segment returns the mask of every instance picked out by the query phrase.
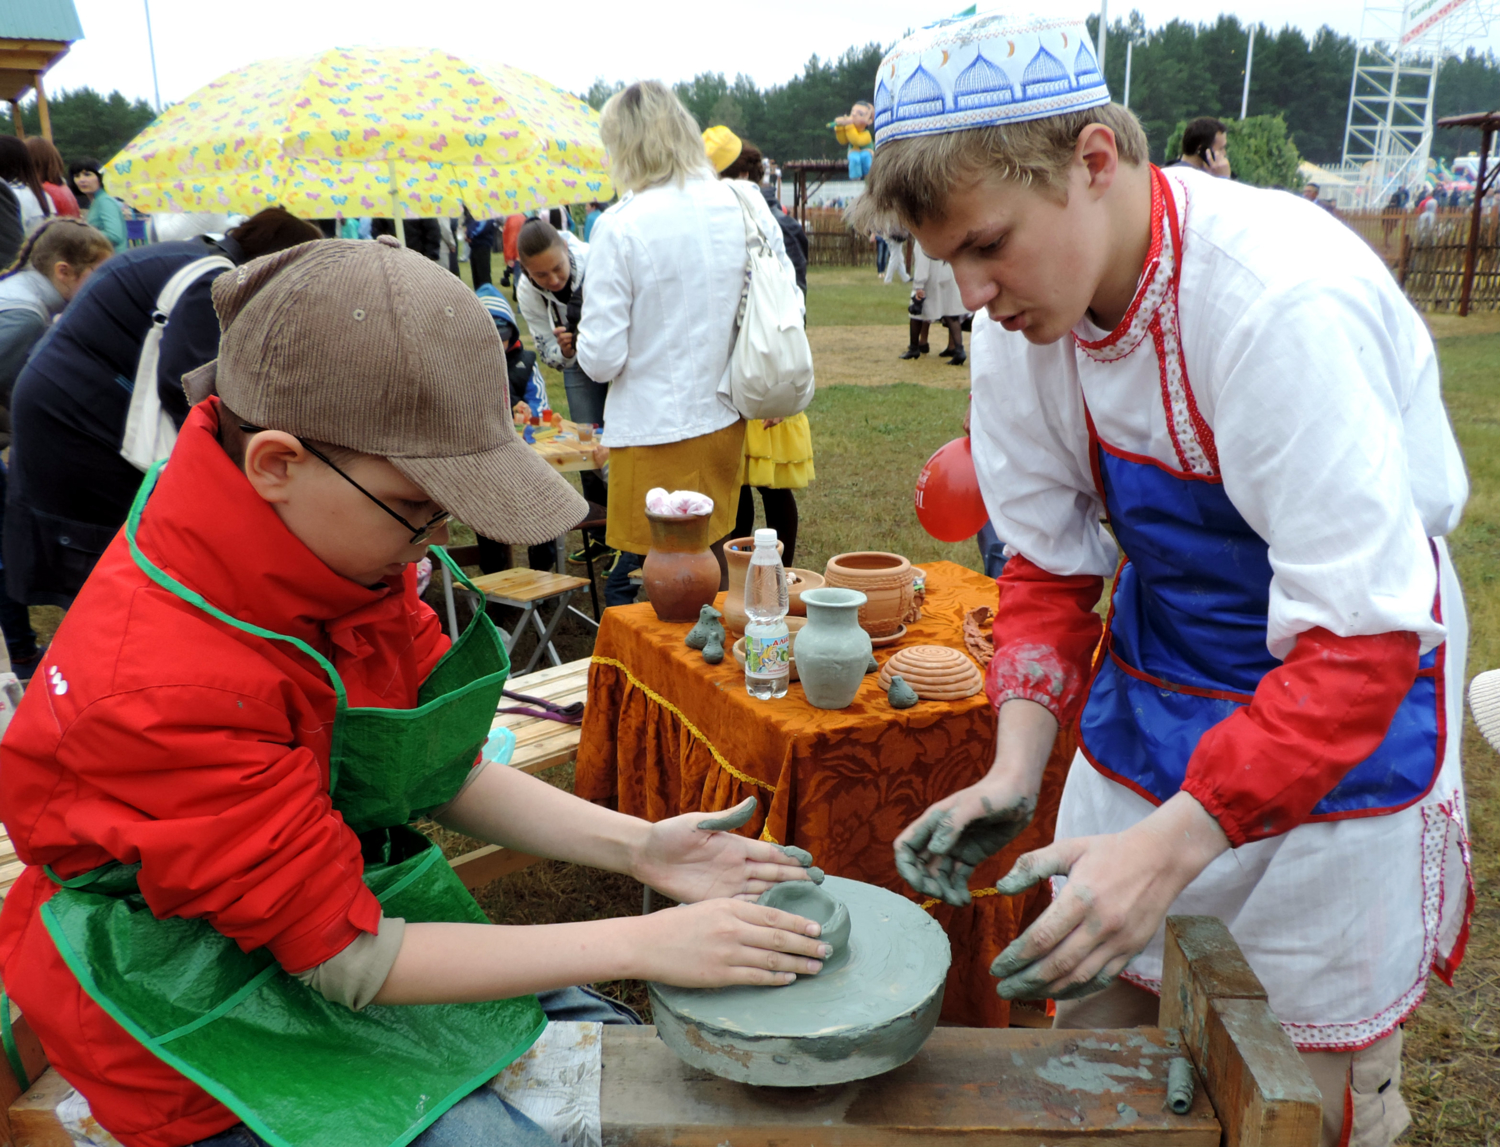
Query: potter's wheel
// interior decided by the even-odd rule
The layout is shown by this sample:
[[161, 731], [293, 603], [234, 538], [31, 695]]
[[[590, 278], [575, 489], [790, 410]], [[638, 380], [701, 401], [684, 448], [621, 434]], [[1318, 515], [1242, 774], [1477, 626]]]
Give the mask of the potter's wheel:
[[687, 1063], [735, 1081], [770, 1086], [812, 1086], [845, 1082], [884, 1073], [908, 1061], [920, 1048], [938, 1020], [950, 957], [948, 938], [936, 921], [914, 903], [894, 893], [866, 883], [829, 876], [822, 888], [846, 905], [852, 923], [846, 960], [832, 959], [818, 975], [801, 977], [785, 987], [742, 986], [716, 989], [688, 989], [653, 983], [649, 987], [656, 1026], [663, 1041]]

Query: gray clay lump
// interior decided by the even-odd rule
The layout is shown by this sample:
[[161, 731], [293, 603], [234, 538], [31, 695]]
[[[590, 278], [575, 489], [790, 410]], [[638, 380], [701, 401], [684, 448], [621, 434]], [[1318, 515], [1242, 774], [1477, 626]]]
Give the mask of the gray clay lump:
[[760, 896], [756, 902], [816, 921], [821, 927], [819, 939], [830, 945], [832, 951], [825, 961], [825, 968], [846, 956], [851, 926], [848, 910], [843, 902], [811, 880], [805, 881], [795, 880], [782, 882], [774, 885]]

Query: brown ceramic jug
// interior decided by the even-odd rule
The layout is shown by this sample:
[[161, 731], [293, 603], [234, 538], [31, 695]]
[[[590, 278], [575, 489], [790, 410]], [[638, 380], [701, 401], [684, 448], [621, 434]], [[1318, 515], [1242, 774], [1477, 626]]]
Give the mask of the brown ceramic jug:
[[[743, 537], [728, 540], [723, 547], [727, 563], [729, 582], [725, 601], [722, 607], [723, 623], [728, 631], [738, 635], [743, 635], [748, 619], [744, 606], [744, 595], [749, 566], [754, 550], [754, 537]], [[783, 555], [784, 545], [778, 540], [777, 547], [778, 556]]]
[[659, 620], [667, 622], [697, 622], [702, 606], [712, 604], [719, 590], [721, 574], [718, 562], [710, 550], [708, 534], [711, 514], [682, 517], [667, 517], [646, 512], [653, 542], [643, 564], [643, 582], [650, 602]]

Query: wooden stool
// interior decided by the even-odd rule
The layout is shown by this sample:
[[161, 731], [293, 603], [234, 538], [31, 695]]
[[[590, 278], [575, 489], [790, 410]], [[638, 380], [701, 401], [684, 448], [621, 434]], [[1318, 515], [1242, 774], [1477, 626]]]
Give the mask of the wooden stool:
[[[584, 579], [548, 571], [515, 568], [473, 578], [474, 585], [485, 595], [486, 600], [522, 609], [522, 616], [509, 634], [504, 634], [507, 650], [512, 649], [529, 622], [539, 634], [538, 645], [530, 660], [515, 676], [531, 673], [545, 652], [553, 666], [562, 666], [561, 659], [552, 643], [556, 631], [568, 611], [570, 600], [576, 591], [593, 583]], [[539, 607], [550, 601], [556, 601], [556, 608], [550, 620], [544, 624]]]

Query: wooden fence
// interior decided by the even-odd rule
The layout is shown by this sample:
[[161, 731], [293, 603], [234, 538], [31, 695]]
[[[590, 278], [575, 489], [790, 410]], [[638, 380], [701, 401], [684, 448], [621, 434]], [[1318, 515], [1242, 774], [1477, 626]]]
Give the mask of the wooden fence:
[[[1465, 211], [1462, 218], [1441, 218], [1430, 230], [1413, 228], [1407, 237], [1397, 272], [1398, 279], [1409, 298], [1420, 309], [1443, 311], [1456, 310], [1459, 306], [1470, 225], [1470, 216]], [[1475, 260], [1475, 271], [1469, 306], [1471, 310], [1500, 310], [1500, 224], [1493, 213], [1486, 212], [1481, 221]]]
[[[1471, 216], [1468, 208], [1441, 209], [1431, 224], [1423, 223], [1414, 212], [1358, 211], [1340, 212], [1339, 217], [1364, 238], [1387, 263], [1410, 299], [1420, 309], [1441, 311], [1458, 309]], [[1475, 277], [1470, 304], [1471, 310], [1500, 310], [1500, 223], [1493, 212], [1484, 212], [1475, 263]]]
[[837, 208], [808, 208], [805, 228], [809, 241], [809, 264], [813, 266], [841, 266], [852, 267], [874, 265], [874, 246], [868, 239], [850, 230], [844, 222], [842, 211]]

